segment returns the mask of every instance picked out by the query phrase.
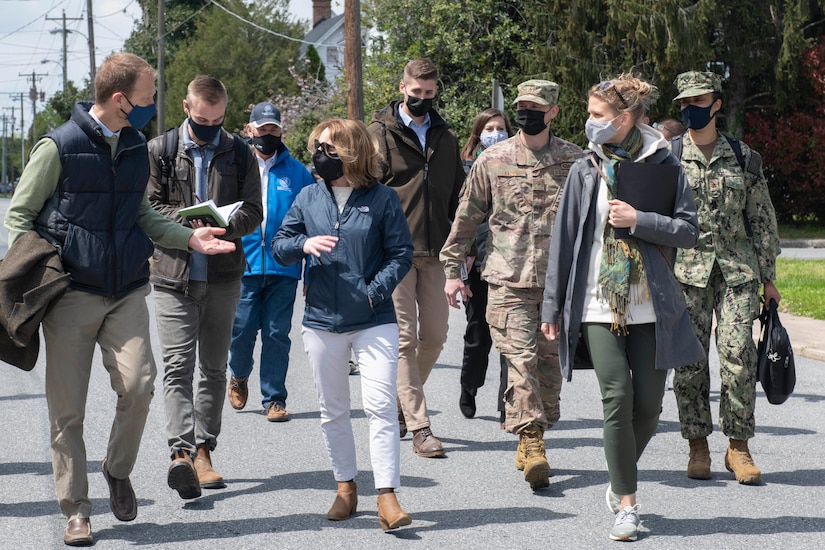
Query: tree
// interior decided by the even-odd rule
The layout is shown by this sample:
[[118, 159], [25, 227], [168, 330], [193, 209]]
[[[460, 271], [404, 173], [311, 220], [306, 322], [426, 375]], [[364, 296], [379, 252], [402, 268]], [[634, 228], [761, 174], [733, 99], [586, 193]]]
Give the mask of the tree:
[[[226, 86], [230, 96], [224, 127], [230, 131], [240, 131], [248, 121], [249, 106], [264, 100], [277, 91], [285, 90], [293, 92], [297, 89], [288, 69], [298, 52], [298, 42], [282, 38], [244, 22], [212, 4], [195, 17], [195, 28], [183, 41], [171, 62], [167, 66], [167, 112], [170, 121], [182, 119], [182, 101], [185, 97], [187, 85], [196, 75], [205, 74], [219, 78]], [[254, 21], [257, 26], [291, 37], [303, 36], [302, 26], [287, 19], [288, 0], [266, 0], [247, 7], [239, 0], [229, 0], [220, 4], [247, 21]]]
[[365, 62], [365, 113], [385, 107], [388, 101], [399, 98], [398, 86], [404, 65], [412, 58], [425, 57], [436, 63], [440, 74], [439, 111], [455, 129], [462, 142], [469, 134], [469, 129], [478, 112], [491, 106], [492, 81], [497, 80], [505, 86], [505, 98], [510, 97], [519, 81], [523, 80], [516, 56], [530, 38], [521, 1], [506, 0], [367, 0], [362, 3], [366, 23], [373, 26], [380, 34], [374, 41]]

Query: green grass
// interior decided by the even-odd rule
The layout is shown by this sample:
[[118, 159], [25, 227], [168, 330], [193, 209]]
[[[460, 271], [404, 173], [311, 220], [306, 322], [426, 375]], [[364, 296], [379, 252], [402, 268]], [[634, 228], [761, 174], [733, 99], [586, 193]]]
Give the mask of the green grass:
[[781, 238], [786, 239], [825, 239], [825, 226], [811, 222], [802, 222], [804, 223], [786, 224], [779, 224], [778, 231]]
[[782, 296], [780, 309], [804, 317], [825, 320], [825, 260], [800, 260], [777, 258], [777, 287]]

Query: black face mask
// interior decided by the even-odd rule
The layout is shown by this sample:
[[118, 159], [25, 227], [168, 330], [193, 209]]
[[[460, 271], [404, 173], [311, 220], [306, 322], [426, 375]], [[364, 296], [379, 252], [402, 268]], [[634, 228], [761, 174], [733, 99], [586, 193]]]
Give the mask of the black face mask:
[[202, 125], [197, 123], [190, 117], [188, 121], [190, 129], [196, 138], [207, 143], [211, 143], [222, 127], [222, 124], [214, 125]]
[[313, 154], [312, 159], [315, 170], [318, 175], [327, 182], [333, 181], [343, 177], [343, 164], [340, 158], [332, 158], [319, 148]]
[[251, 141], [252, 146], [258, 151], [265, 156], [269, 156], [278, 151], [282, 143], [281, 136], [277, 136], [269, 134], [262, 135], [253, 137]]
[[427, 114], [432, 107], [433, 99], [427, 99], [408, 96], [406, 100], [406, 104], [411, 115], [415, 117], [421, 117]]
[[536, 135], [542, 132], [547, 127], [547, 123], [544, 122], [546, 112], [533, 110], [521, 109], [517, 111], [516, 124], [527, 135]]

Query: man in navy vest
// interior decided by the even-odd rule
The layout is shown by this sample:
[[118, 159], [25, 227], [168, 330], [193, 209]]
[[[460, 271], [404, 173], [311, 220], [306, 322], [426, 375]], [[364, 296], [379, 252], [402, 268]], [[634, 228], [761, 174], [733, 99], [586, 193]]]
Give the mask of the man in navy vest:
[[153, 210], [145, 196], [149, 173], [146, 140], [139, 130], [154, 116], [155, 70], [144, 60], [128, 52], [109, 55], [94, 77], [95, 103], [77, 102], [69, 121], [36, 143], [7, 212], [4, 224], [9, 231], [9, 246], [32, 228], [58, 249], [65, 270], [71, 275], [72, 284], [62, 297], [54, 301], [42, 324], [46, 350], [46, 394], [51, 426], [52, 463], [59, 505], [68, 522], [63, 536], [64, 544], [76, 546], [92, 545], [85, 442], [83, 438], [83, 423], [94, 349], [99, 345], [112, 388], [118, 395], [114, 420], [102, 469], [110, 490], [110, 507], [119, 521], [132, 521], [137, 515], [137, 502], [129, 478], [137, 455], [154, 388], [156, 370], [150, 342], [148, 309], [144, 298], [150, 292], [148, 260], [155, 241], [170, 247], [216, 255], [234, 250], [234, 244], [215, 238], [225, 230], [205, 227], [193, 231], [168, 220]]

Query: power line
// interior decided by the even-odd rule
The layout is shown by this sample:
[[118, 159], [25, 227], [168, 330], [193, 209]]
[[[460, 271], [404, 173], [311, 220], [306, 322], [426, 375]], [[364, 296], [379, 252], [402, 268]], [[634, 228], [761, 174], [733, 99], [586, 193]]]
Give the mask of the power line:
[[217, 2], [216, 0], [211, 0], [207, 5], [211, 4], [221, 9], [230, 15], [251, 26], [259, 30], [287, 40], [309, 45], [316, 46], [321, 45], [320, 43], [310, 42], [285, 35], [260, 26], [231, 11]]

